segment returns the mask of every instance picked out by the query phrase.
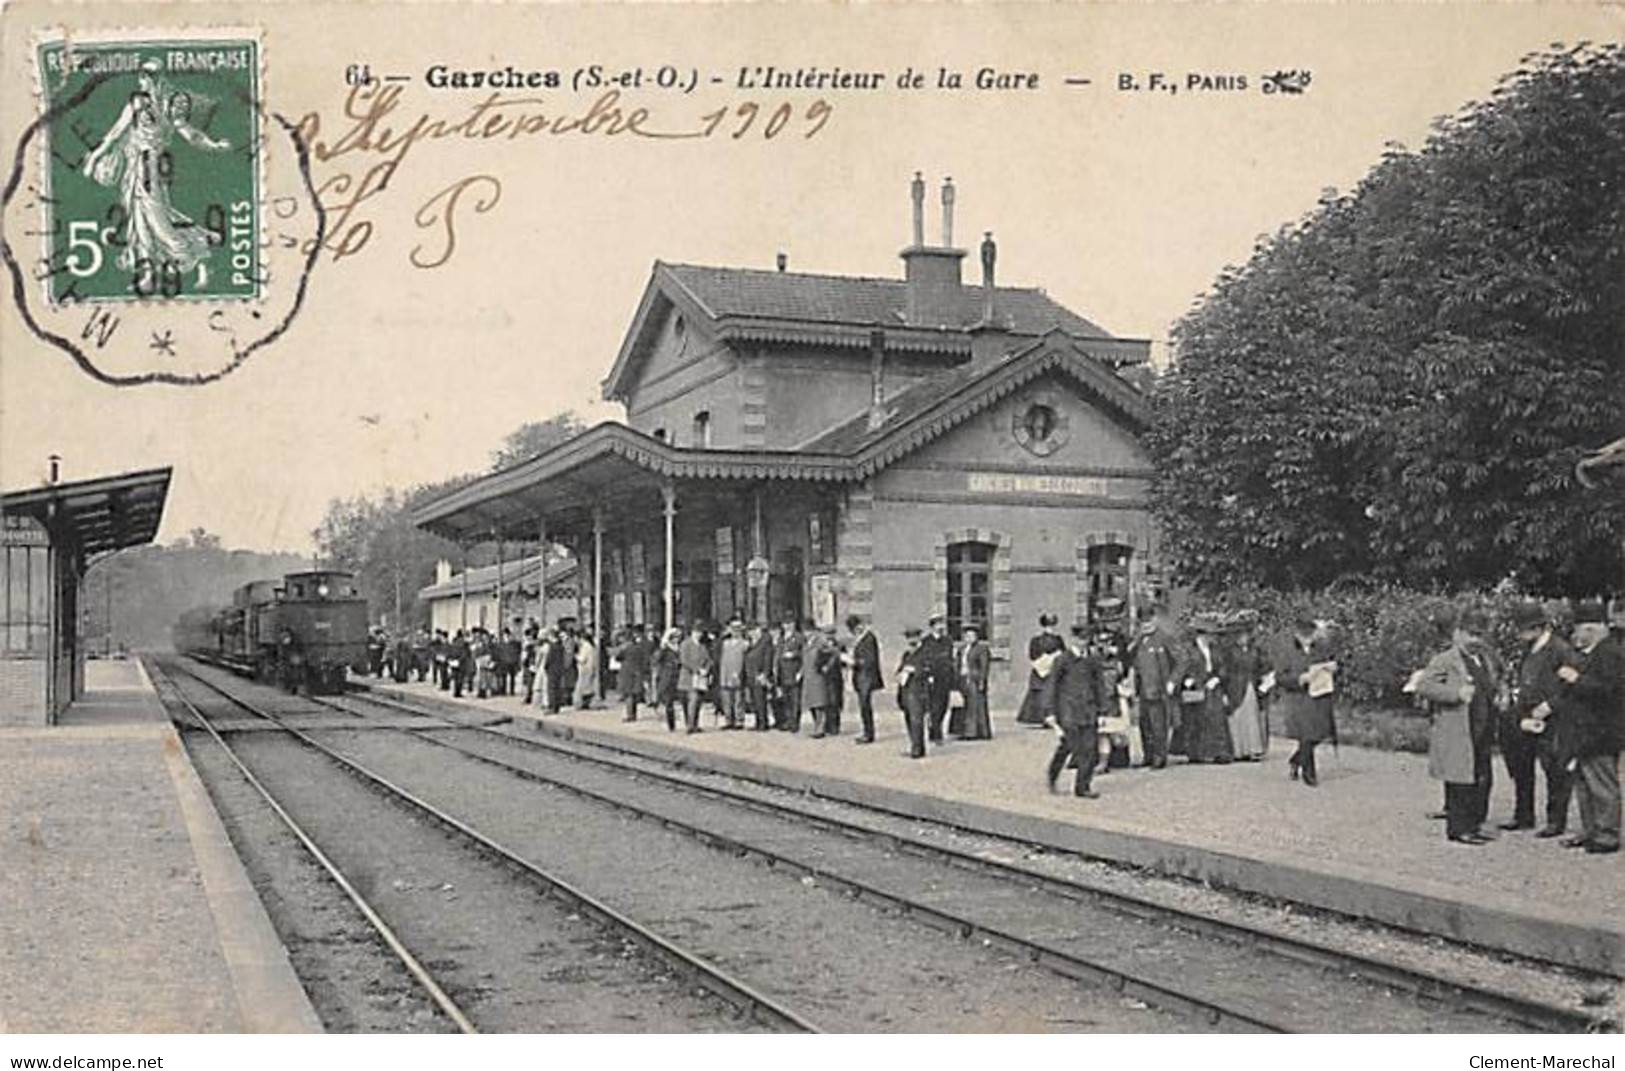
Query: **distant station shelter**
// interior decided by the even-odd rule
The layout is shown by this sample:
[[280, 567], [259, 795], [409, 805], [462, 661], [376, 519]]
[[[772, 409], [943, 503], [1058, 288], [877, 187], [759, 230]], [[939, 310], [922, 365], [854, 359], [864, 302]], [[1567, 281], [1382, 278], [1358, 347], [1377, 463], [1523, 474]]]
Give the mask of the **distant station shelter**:
[[89, 563], [98, 556], [152, 541], [159, 527], [172, 472], [169, 467], [69, 483], [53, 482], [34, 489], [4, 493], [0, 498], [0, 543], [5, 559], [0, 595], [0, 725], [49, 725], [83, 690], [83, 654], [79, 640], [78, 586]]
[[574, 548], [589, 599], [587, 616], [609, 630], [627, 623], [807, 619], [823, 625], [854, 613], [871, 618], [891, 662], [902, 649], [902, 629], [945, 613], [952, 633], [975, 622], [1009, 672], [995, 671], [995, 691], [1005, 698], [1026, 673], [1026, 646], [1041, 612], [1054, 612], [1065, 624], [1109, 606], [1139, 613], [1160, 543], [1146, 503], [1152, 469], [1140, 437], [1148, 422], [1149, 342], [1116, 337], [1036, 289], [997, 286], [992, 233], [981, 242], [982, 285], [962, 283], [963, 250], [952, 245], [952, 183], [943, 188], [942, 244], [925, 244], [923, 183], [915, 178], [912, 235], [901, 280], [789, 272], [781, 254], [777, 272], [657, 262], [602, 392], [625, 406], [626, 423], [603, 423], [543, 455], [481, 479], [420, 508], [413, 519], [425, 529], [465, 543], [499, 539], [552, 540]]
[[544, 621], [553, 624], [566, 617], [582, 617], [582, 594], [576, 584], [577, 565], [573, 559], [550, 557], [546, 571], [548, 599], [544, 610], [538, 597], [543, 573], [541, 555], [533, 555], [510, 561], [453, 572], [450, 561], [437, 562], [435, 583], [420, 590], [417, 597], [429, 607], [431, 628], [453, 634], [459, 629], [479, 627], [497, 631], [504, 625], [511, 626], [517, 621]]

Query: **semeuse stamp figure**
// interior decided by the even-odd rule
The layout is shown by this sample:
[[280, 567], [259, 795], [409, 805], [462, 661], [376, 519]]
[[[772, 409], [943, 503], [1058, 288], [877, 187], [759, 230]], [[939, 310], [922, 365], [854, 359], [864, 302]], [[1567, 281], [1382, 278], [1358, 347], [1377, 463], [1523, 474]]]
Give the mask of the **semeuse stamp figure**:
[[261, 291], [259, 84], [258, 41], [245, 38], [49, 43], [40, 46], [41, 89], [52, 118], [46, 129], [48, 198], [44, 202], [51, 302], [257, 298]]

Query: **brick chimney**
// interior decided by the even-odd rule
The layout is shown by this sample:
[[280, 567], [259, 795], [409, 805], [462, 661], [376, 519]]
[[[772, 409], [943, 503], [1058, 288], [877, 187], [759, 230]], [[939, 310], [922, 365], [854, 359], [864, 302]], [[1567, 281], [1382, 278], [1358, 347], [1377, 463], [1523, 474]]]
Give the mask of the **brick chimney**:
[[989, 325], [995, 323], [995, 297], [996, 293], [995, 268], [997, 251], [991, 230], [987, 231], [981, 244], [980, 251], [982, 270], [982, 282], [983, 300], [982, 323]]
[[913, 207], [913, 243], [899, 253], [905, 264], [906, 297], [905, 320], [911, 326], [960, 326], [958, 313], [961, 294], [961, 263], [966, 251], [951, 247], [953, 206], [955, 194], [951, 179], [946, 180], [942, 190], [943, 217], [942, 222], [943, 245], [935, 247], [924, 245], [924, 205], [925, 183], [917, 171], [911, 187]]

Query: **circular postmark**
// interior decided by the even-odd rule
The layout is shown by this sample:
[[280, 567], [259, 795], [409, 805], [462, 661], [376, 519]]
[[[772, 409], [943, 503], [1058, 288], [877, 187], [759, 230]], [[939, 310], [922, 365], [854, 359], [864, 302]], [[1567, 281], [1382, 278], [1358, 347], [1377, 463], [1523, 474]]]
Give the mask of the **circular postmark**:
[[0, 219], [0, 252], [11, 278], [11, 295], [25, 325], [36, 337], [68, 355], [83, 372], [108, 385], [203, 384], [222, 378], [286, 332], [301, 307], [325, 233], [325, 219], [309, 172], [309, 154], [294, 122], [264, 107], [260, 40], [252, 31], [213, 31], [41, 41], [34, 50], [41, 112], [22, 133], [7, 176]]

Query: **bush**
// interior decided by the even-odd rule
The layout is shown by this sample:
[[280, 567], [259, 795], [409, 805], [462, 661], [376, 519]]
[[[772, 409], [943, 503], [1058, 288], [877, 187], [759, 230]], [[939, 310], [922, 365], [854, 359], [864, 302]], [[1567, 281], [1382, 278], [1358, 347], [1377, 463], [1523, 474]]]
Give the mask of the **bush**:
[[[1332, 656], [1340, 663], [1339, 688], [1343, 706], [1367, 708], [1395, 715], [1410, 708], [1409, 697], [1401, 691], [1406, 679], [1436, 652], [1430, 620], [1441, 606], [1476, 607], [1488, 613], [1496, 626], [1492, 641], [1509, 661], [1516, 656], [1516, 638], [1510, 623], [1511, 608], [1529, 596], [1511, 592], [1470, 592], [1449, 596], [1425, 593], [1392, 586], [1359, 587], [1342, 586], [1313, 592], [1285, 592], [1268, 589], [1234, 589], [1221, 593], [1193, 595], [1191, 611], [1254, 608], [1261, 616], [1260, 628], [1266, 651], [1290, 641], [1292, 620], [1300, 613], [1333, 623], [1329, 637]], [[1373, 734], [1405, 738], [1414, 727], [1386, 726]], [[1419, 722], [1425, 737], [1426, 721]]]

